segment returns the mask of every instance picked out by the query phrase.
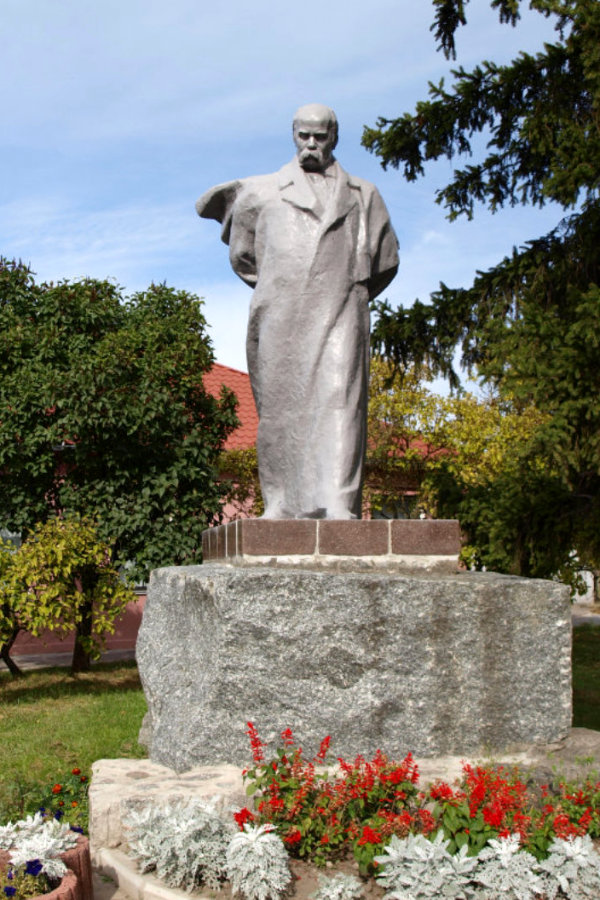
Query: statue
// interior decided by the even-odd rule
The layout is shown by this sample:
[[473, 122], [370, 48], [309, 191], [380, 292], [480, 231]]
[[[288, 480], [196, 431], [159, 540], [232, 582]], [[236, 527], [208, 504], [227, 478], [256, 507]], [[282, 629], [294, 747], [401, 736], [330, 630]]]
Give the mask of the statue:
[[293, 119], [293, 136], [298, 155], [277, 173], [246, 178], [217, 186], [205, 193], [196, 204], [198, 215], [222, 222], [222, 240], [229, 245], [232, 269], [253, 290], [247, 337], [248, 369], [259, 418], [257, 449], [260, 481], [267, 519], [306, 518], [348, 519], [361, 517], [362, 472], [365, 454], [369, 356], [369, 302], [391, 282], [398, 268], [398, 243], [381, 196], [374, 185], [345, 173], [333, 156], [339, 130], [334, 112], [326, 106], [311, 104], [300, 108]]

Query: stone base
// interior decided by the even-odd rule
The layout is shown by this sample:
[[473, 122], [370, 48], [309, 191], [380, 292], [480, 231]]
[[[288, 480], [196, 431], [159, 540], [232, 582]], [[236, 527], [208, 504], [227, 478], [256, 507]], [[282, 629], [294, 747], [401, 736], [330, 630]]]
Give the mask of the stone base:
[[231, 565], [301, 566], [305, 568], [346, 571], [379, 570], [392, 572], [405, 571], [433, 571], [450, 573], [456, 571], [461, 543], [459, 523], [455, 520], [337, 520], [291, 519], [287, 520], [242, 519], [203, 531], [203, 561]]
[[512, 745], [553, 741], [564, 737], [571, 725], [571, 627], [568, 588], [557, 583], [483, 573], [415, 576], [313, 571], [297, 569], [212, 565], [162, 568], [152, 573], [136, 651], [151, 720], [150, 759], [181, 772], [195, 766], [227, 760], [242, 767], [250, 758], [245, 723], [253, 720], [264, 740], [275, 744], [282, 729], [290, 727], [308, 755], [315, 755], [321, 739], [331, 734], [336, 757], [370, 756], [380, 747], [391, 757], [482, 754], [506, 751]]
[[159, 805], [178, 800], [214, 800], [217, 809], [241, 808], [248, 802], [240, 768], [225, 764], [195, 768], [180, 775], [170, 768], [154, 763], [147, 759], [106, 759], [97, 761], [93, 764], [89, 795], [90, 817], [89, 822], [90, 844], [93, 863], [98, 864], [97, 853], [102, 848], [117, 848], [127, 843], [123, 825], [123, 818], [130, 809], [149, 803]]

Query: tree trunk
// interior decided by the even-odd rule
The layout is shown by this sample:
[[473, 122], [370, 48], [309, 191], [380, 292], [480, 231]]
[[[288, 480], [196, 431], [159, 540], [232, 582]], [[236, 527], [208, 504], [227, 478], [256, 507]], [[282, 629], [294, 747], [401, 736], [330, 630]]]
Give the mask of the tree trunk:
[[92, 600], [87, 600], [83, 602], [81, 609], [81, 620], [77, 623], [76, 630], [76, 638], [73, 653], [71, 669], [72, 674], [89, 671], [91, 666], [91, 660], [90, 653], [86, 651], [81, 642], [81, 638], [89, 638], [92, 633]]
[[[21, 629], [14, 618], [12, 620], [12, 630], [10, 635], [6, 642], [0, 645], [0, 658], [6, 665], [13, 677], [23, 676], [23, 672], [10, 656], [10, 651]], [[9, 603], [4, 603], [2, 610], [6, 619], [12, 619]]]
[[15, 677], [22, 676], [23, 672], [10, 656], [10, 651], [21, 629], [20, 627], [15, 625], [8, 640], [0, 646], [0, 658], [5, 663], [8, 668], [10, 673]]
[[593, 603], [596, 604], [600, 603], [600, 570], [596, 569], [591, 569], [592, 576], [593, 580]]

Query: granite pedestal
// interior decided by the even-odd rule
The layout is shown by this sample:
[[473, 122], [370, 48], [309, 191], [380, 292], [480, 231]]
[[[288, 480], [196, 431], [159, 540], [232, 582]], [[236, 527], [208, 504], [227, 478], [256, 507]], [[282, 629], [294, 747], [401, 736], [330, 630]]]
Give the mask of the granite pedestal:
[[334, 754], [352, 759], [358, 754], [372, 755], [378, 747], [394, 758], [410, 752], [424, 756], [499, 753], [517, 745], [553, 741], [565, 737], [571, 725], [570, 610], [567, 587], [556, 583], [483, 573], [457, 572], [455, 555], [454, 572], [395, 570], [388, 558], [385, 571], [371, 566], [369, 558], [357, 557], [354, 571], [278, 560], [295, 554], [275, 554], [250, 564], [239, 563], [241, 553], [236, 550], [237, 565], [222, 559], [200, 566], [157, 569], [152, 575], [137, 648], [138, 665], [149, 708], [148, 741], [151, 759], [181, 772], [195, 766], [226, 762], [242, 766], [250, 760], [245, 723], [253, 720], [264, 740], [277, 743], [280, 731], [290, 726], [308, 754], [315, 753], [323, 736], [332, 735]]

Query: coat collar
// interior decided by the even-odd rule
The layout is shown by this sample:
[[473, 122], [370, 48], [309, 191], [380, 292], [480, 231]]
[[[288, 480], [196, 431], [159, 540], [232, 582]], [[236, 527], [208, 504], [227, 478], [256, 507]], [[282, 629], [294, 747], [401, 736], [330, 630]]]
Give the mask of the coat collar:
[[[291, 162], [282, 167], [278, 174], [278, 185], [282, 200], [291, 203], [299, 208], [311, 211], [317, 218], [321, 218], [318, 211], [318, 202], [308, 183], [296, 156]], [[357, 203], [357, 189], [360, 190], [360, 185], [335, 161], [331, 164], [335, 167], [336, 181], [334, 194], [323, 219], [324, 223], [329, 225], [347, 215], [348, 211]]]

